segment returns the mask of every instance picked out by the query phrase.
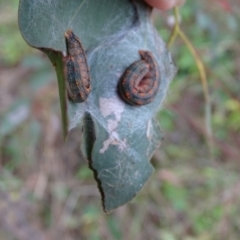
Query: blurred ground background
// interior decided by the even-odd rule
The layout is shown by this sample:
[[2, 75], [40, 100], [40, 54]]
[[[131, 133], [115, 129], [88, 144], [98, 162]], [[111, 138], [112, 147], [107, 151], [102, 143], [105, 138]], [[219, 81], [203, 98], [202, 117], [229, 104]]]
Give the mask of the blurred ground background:
[[[179, 71], [172, 83], [162, 111], [157, 115], [165, 135], [165, 140], [152, 161], [156, 169], [155, 173], [144, 188], [132, 202], [108, 215], [104, 214], [101, 207], [100, 198], [93, 175], [82, 158], [79, 148], [79, 130], [73, 132], [65, 145], [62, 140], [61, 122], [57, 83], [53, 67], [45, 55], [39, 51], [31, 48], [24, 42], [18, 29], [17, 18], [18, 0], [0, 0], [0, 240], [18, 239], [75, 240], [81, 239], [98, 240], [131, 240], [135, 239], [142, 240], [240, 240], [240, 81], [240, 4], [239, 0], [189, 1], [181, 9], [181, 24], [184, 31], [189, 37], [203, 59], [206, 66], [213, 106], [212, 111], [212, 124], [214, 136], [214, 154], [210, 155], [207, 147], [204, 117], [205, 104], [196, 66], [186, 46], [178, 39], [171, 48], [174, 59]], [[154, 19], [156, 26], [163, 38], [167, 40], [170, 34], [170, 22], [172, 12], [163, 13], [155, 12]]]

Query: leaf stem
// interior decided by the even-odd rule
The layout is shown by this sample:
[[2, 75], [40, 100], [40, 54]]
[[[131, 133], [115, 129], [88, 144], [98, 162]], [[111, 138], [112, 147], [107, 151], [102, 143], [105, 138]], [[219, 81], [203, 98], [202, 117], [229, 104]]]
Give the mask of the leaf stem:
[[174, 27], [172, 31], [171, 35], [167, 43], [167, 47], [170, 48], [176, 39], [178, 34], [179, 28], [179, 12], [177, 7], [175, 7], [174, 10], [174, 14], [175, 22]]
[[174, 10], [175, 24], [170, 37], [167, 44], [167, 47], [170, 48], [173, 43], [176, 39], [178, 35], [182, 40], [187, 47], [194, 59], [198, 70], [205, 100], [205, 119], [206, 129], [208, 140], [209, 146], [212, 145], [210, 142], [212, 138], [211, 113], [211, 103], [208, 85], [207, 77], [205, 67], [201, 58], [191, 42], [185, 34], [181, 29], [179, 23], [179, 11], [177, 7], [175, 7]]

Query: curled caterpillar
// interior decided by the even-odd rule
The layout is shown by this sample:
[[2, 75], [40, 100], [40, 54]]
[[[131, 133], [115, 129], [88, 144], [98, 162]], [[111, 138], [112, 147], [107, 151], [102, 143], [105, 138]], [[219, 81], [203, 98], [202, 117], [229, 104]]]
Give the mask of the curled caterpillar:
[[151, 103], [154, 99], [158, 91], [160, 83], [160, 77], [159, 68], [157, 63], [152, 53], [149, 51], [140, 50], [139, 53], [141, 57], [141, 60], [135, 62], [130, 65], [126, 70], [120, 80], [118, 88], [121, 98], [127, 103], [131, 105], [143, 105]]

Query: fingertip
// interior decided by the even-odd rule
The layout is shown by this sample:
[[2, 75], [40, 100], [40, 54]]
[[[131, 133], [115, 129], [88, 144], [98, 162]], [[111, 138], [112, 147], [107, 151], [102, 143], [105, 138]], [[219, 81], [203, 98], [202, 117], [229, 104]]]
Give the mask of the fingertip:
[[150, 6], [163, 10], [167, 10], [172, 8], [176, 5], [176, 1], [174, 0], [145, 0]]

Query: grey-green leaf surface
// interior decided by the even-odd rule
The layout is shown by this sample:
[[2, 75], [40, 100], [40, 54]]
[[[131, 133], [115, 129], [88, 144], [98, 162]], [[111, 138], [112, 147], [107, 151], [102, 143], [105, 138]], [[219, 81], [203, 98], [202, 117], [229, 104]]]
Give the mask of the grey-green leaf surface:
[[[141, 1], [117, 0], [71, 0], [67, 1], [59, 0], [40, 1], [21, 0], [19, 7], [19, 24], [23, 37], [31, 46], [42, 49], [46, 52], [54, 55], [53, 62], [57, 69], [59, 85], [61, 89], [60, 96], [63, 100], [64, 85], [62, 76], [61, 54], [66, 55], [65, 41], [63, 35], [66, 30], [71, 29], [81, 40], [86, 51], [92, 82], [92, 91], [85, 102], [76, 104], [68, 102], [69, 130], [83, 124], [83, 132], [81, 148], [85, 156], [89, 161], [91, 168], [94, 172], [101, 192], [104, 210], [108, 212], [130, 201], [143, 186], [149, 178], [153, 171], [150, 160], [156, 148], [160, 145], [162, 137], [158, 124], [154, 117], [165, 97], [169, 83], [176, 71], [164, 43], [155, 30], [151, 21], [151, 9]], [[127, 67], [134, 62], [140, 59], [138, 50], [147, 50], [153, 53], [159, 66], [161, 82], [159, 92], [152, 103], [142, 106], [131, 106], [127, 104], [119, 97], [117, 89], [119, 80]], [[62, 105], [64, 110], [64, 99]]]

